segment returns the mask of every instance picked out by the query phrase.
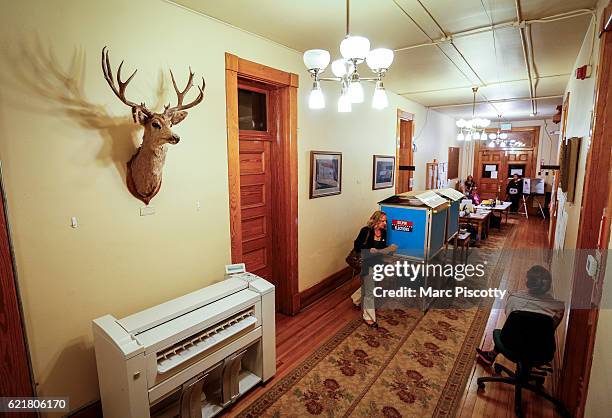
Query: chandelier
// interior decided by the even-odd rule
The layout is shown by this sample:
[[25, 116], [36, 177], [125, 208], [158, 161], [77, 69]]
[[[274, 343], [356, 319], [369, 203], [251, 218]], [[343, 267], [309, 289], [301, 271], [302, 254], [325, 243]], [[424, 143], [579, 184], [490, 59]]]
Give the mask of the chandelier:
[[483, 141], [487, 139], [486, 127], [490, 125], [491, 120], [484, 118], [476, 118], [475, 114], [476, 94], [478, 90], [478, 87], [472, 87], [473, 95], [473, 112], [472, 119], [468, 120], [460, 119], [456, 122], [456, 126], [461, 129], [456, 139], [459, 141], [483, 140]]
[[[307, 50], [303, 55], [303, 61], [313, 79], [313, 85], [309, 98], [309, 109], [325, 109], [325, 97], [321, 88], [321, 81], [331, 81], [340, 82], [341, 88], [341, 94], [337, 106], [338, 112], [351, 112], [353, 104], [364, 103], [364, 93], [361, 81], [368, 81], [375, 82], [375, 88], [372, 100], [372, 107], [376, 109], [385, 109], [388, 105], [388, 100], [382, 79], [393, 61], [394, 55], [392, 50], [384, 48], [370, 49], [370, 43], [368, 39], [362, 36], [349, 35], [349, 0], [346, 0], [346, 35], [340, 44], [340, 51], [342, 58], [336, 60], [331, 63], [331, 71], [335, 77], [320, 77], [330, 63], [330, 52], [320, 49]], [[375, 77], [361, 77], [358, 71], [358, 65], [365, 61]]]

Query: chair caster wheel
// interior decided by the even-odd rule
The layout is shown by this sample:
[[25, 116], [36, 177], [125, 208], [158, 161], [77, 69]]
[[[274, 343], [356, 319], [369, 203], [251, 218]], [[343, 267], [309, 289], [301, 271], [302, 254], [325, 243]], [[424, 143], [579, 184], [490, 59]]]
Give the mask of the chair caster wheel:
[[481, 382], [477, 382], [478, 390], [484, 390], [485, 388], [485, 383]]
[[495, 363], [494, 366], [494, 370], [495, 374], [499, 374], [498, 375], [502, 373], [502, 368], [499, 364]]

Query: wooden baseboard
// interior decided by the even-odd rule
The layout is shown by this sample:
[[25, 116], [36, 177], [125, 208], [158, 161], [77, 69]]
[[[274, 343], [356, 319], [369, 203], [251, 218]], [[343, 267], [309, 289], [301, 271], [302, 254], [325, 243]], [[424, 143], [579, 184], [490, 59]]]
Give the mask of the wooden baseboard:
[[67, 415], [67, 417], [72, 418], [103, 418], [103, 414], [100, 400], [92, 402]]
[[300, 310], [302, 310], [341, 285], [349, 280], [353, 277], [353, 269], [347, 266], [341, 270], [327, 277], [317, 284], [299, 293], [300, 303]]

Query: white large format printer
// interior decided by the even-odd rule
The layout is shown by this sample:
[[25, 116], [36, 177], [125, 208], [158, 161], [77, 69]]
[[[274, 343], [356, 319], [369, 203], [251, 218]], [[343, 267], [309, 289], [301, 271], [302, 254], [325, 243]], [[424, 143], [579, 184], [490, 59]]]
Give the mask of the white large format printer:
[[252, 387], [273, 377], [276, 371], [274, 286], [258, 276], [248, 273], [240, 273], [220, 282], [121, 319], [106, 315], [93, 321], [94, 343], [104, 418], [198, 417], [211, 417], [233, 402]]

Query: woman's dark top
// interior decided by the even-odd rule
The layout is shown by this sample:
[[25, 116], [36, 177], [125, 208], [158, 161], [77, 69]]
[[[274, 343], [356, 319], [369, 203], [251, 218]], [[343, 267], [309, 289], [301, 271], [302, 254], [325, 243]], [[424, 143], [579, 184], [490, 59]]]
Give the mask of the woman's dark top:
[[354, 242], [354, 248], [357, 253], [359, 253], [364, 249], [369, 249], [373, 248], [378, 249], [382, 249], [387, 247], [386, 238], [386, 230], [381, 230], [381, 236], [379, 241], [375, 240], [375, 234], [374, 229], [367, 226], [360, 229], [360, 231], [357, 237]]
[[515, 182], [516, 181], [512, 180], [508, 183], [506, 191], [507, 195], [512, 199], [518, 199], [522, 193], [523, 191], [523, 183], [521, 179], [520, 179]]
[[464, 183], [465, 191], [468, 195], [471, 194], [472, 191], [476, 184], [474, 181], [469, 181], [469, 180]]

